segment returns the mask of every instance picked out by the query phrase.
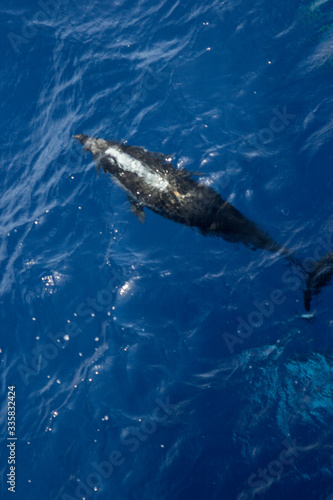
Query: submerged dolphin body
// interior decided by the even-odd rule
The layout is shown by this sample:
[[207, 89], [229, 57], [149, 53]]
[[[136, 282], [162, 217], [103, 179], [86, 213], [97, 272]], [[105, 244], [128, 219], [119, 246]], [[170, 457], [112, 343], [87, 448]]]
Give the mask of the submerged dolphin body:
[[314, 295], [318, 295], [323, 287], [327, 285], [331, 280], [333, 276], [333, 252], [329, 252], [322, 257], [314, 266], [312, 270], [309, 272], [306, 284], [306, 289], [304, 292], [304, 302], [305, 308], [308, 312], [310, 309], [311, 301]]
[[[218, 236], [229, 242], [239, 242], [254, 249], [262, 249], [272, 252], [280, 253], [295, 265], [302, 267], [290, 250], [277, 244], [272, 238], [225, 200], [213, 189], [193, 179], [193, 173], [177, 169], [172, 165], [167, 157], [161, 154], [150, 152], [143, 148], [132, 146], [122, 143], [94, 138], [81, 134], [73, 136], [82, 144], [84, 149], [92, 153], [97, 167], [111, 174], [116, 183], [126, 190], [131, 206], [131, 210], [143, 223], [144, 217], [144, 206], [164, 217], [191, 227], [196, 227], [203, 235]], [[330, 257], [321, 259], [311, 273], [308, 272], [307, 289], [304, 293], [304, 301], [306, 310], [310, 310], [310, 303], [313, 295], [319, 293], [321, 287], [326, 285], [333, 274], [333, 252]]]

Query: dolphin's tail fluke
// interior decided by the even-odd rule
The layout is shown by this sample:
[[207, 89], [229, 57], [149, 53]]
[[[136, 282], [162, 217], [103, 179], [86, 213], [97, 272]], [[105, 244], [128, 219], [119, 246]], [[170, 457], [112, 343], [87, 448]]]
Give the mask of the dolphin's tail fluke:
[[306, 283], [306, 289], [304, 292], [304, 304], [306, 311], [310, 310], [311, 301], [314, 295], [319, 294], [322, 288], [326, 286], [329, 283], [333, 276], [333, 252], [329, 252], [322, 257], [314, 266], [312, 270], [308, 273], [308, 277]]

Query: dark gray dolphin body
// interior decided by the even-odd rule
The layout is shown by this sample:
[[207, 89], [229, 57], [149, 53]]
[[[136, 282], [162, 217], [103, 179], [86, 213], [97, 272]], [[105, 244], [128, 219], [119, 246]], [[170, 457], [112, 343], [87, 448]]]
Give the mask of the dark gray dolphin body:
[[283, 250], [267, 233], [261, 230], [228, 202], [223, 199], [215, 190], [194, 180], [191, 173], [177, 169], [161, 154], [149, 152], [142, 148], [111, 141], [96, 139], [83, 135], [76, 135], [75, 138], [79, 140], [86, 150], [91, 151], [98, 167], [111, 174], [116, 181], [125, 189], [129, 197], [134, 212], [143, 218], [143, 208], [146, 207], [159, 214], [178, 223], [197, 228], [203, 235], [219, 236], [230, 242], [240, 242], [255, 249], [263, 249], [275, 252]]
[[[239, 242], [254, 249], [262, 249], [272, 252], [278, 252], [288, 259], [294, 265], [302, 267], [290, 250], [277, 244], [270, 236], [242, 214], [227, 201], [223, 199], [215, 190], [193, 179], [194, 174], [175, 168], [166, 156], [148, 151], [143, 148], [132, 146], [122, 143], [89, 137], [81, 134], [73, 136], [81, 143], [84, 148], [92, 153], [97, 167], [110, 174], [113, 178], [127, 193], [131, 206], [131, 210], [138, 216], [140, 221], [144, 220], [144, 206], [164, 217], [187, 226], [198, 228], [203, 235], [218, 236], [229, 242]], [[312, 297], [320, 291], [321, 287], [326, 285], [333, 274], [333, 252], [330, 257], [321, 259], [313, 271], [308, 273], [307, 288], [304, 294], [305, 309], [309, 310]]]

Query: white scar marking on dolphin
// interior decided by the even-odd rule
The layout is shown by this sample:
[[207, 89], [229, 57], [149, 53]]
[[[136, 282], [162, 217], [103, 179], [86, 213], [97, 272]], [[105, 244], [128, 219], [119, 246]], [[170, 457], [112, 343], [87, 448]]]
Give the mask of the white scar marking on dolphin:
[[152, 172], [138, 160], [134, 159], [129, 155], [123, 152], [119, 151], [116, 148], [110, 147], [105, 151], [105, 154], [110, 156], [115, 159], [119, 166], [124, 170], [135, 173], [139, 176], [144, 179], [145, 182], [153, 187], [158, 189], [162, 191], [166, 191], [169, 186], [169, 182], [158, 174]]

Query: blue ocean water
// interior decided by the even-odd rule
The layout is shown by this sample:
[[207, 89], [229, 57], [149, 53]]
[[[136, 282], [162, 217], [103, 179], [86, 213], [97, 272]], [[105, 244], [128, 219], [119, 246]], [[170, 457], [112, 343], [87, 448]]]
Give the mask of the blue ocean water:
[[[210, 185], [281, 244], [294, 249], [300, 259], [317, 258], [333, 248], [332, 189], [332, 3], [328, 1], [272, 2], [262, 0], [210, 1], [112, 1], [42, 0], [38, 2], [4, 1], [1, 6], [1, 211], [0, 282], [1, 304], [1, 498], [66, 500], [81, 499], [207, 499], [218, 500], [333, 499], [332, 431], [333, 419], [332, 383], [333, 379], [332, 285], [313, 300], [312, 319], [303, 318], [303, 281], [281, 257], [202, 235], [146, 210], [146, 222], [142, 224], [132, 215], [125, 193], [105, 174], [97, 175], [93, 161], [71, 137], [78, 133], [118, 140], [172, 156], [174, 165], [202, 173], [201, 181]], [[15, 441], [8, 430], [8, 387], [15, 386]], [[9, 478], [11, 457], [16, 467]], [[15, 495], [9, 489], [13, 480]]]

